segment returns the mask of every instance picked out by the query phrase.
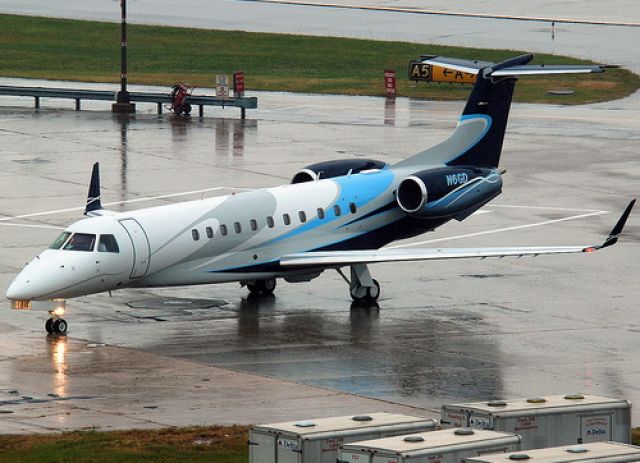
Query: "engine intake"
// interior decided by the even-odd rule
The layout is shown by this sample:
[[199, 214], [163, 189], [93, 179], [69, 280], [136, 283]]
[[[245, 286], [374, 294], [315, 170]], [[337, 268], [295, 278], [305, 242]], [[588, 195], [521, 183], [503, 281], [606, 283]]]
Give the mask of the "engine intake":
[[400, 182], [396, 194], [396, 199], [399, 207], [409, 215], [421, 218], [458, 217], [463, 217], [476, 210], [501, 192], [502, 186], [502, 179], [499, 173], [494, 169], [467, 167], [442, 167], [418, 172], [405, 178]]
[[336, 160], [321, 162], [307, 166], [295, 174], [291, 182], [293, 184], [343, 176], [350, 173], [355, 174], [365, 170], [379, 169], [383, 169], [388, 165], [381, 161], [366, 159], [345, 159], [341, 160]]

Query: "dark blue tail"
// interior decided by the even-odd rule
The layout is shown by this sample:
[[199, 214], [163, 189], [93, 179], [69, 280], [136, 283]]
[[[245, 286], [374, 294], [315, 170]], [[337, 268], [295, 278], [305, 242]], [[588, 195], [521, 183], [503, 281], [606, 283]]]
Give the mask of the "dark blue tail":
[[530, 54], [517, 57], [495, 65], [490, 68], [491, 72], [487, 77], [484, 70], [480, 71], [473, 89], [462, 114], [462, 119], [484, 116], [489, 125], [482, 137], [472, 146], [464, 152], [446, 163], [451, 166], [466, 165], [495, 168], [498, 166], [502, 149], [513, 93], [517, 77], [512, 76], [496, 77], [491, 76], [493, 72], [503, 68], [524, 65], [530, 62], [534, 56]]
[[523, 75], [541, 75], [571, 73], [595, 73], [604, 71], [605, 66], [599, 65], [531, 65], [527, 64], [535, 57], [531, 54], [525, 54], [497, 64], [487, 62], [464, 60], [442, 57], [427, 57], [423, 63], [476, 74], [476, 81], [454, 133], [446, 140], [395, 164], [393, 168], [420, 169], [444, 165], [453, 166], [474, 166], [488, 168], [498, 167], [514, 89], [518, 76]]

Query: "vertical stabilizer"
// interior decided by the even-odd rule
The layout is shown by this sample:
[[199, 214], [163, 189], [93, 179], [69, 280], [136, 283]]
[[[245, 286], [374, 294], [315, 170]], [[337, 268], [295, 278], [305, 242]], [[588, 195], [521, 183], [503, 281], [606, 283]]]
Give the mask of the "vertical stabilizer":
[[97, 162], [93, 164], [91, 179], [89, 187], [86, 205], [84, 215], [92, 215], [92, 213], [98, 210], [102, 210], [101, 199], [101, 194], [99, 168], [99, 163]]
[[476, 81], [454, 133], [445, 141], [396, 164], [393, 168], [422, 168], [445, 165], [454, 166], [473, 166], [491, 168], [498, 167], [514, 89], [518, 76], [526, 75], [563, 74], [603, 72], [603, 66], [595, 65], [528, 65], [535, 55], [525, 54], [497, 64], [475, 61], [460, 60], [441, 57], [429, 57], [424, 63], [470, 73], [476, 74]]

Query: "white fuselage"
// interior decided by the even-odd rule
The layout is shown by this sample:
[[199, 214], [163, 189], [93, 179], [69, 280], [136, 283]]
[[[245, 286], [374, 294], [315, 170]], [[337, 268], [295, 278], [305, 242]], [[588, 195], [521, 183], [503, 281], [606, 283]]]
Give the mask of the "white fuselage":
[[[395, 200], [394, 189], [397, 184], [396, 174], [390, 168], [331, 179], [283, 186], [127, 212], [107, 214], [78, 221], [67, 228], [67, 241], [55, 249], [47, 249], [29, 263], [13, 282], [7, 293], [9, 299], [30, 300], [65, 298], [133, 286], [163, 286], [245, 281], [288, 274], [277, 265], [280, 256], [332, 246], [371, 232], [403, 218], [405, 214], [397, 207], [379, 209]], [[92, 249], [76, 250], [70, 244], [75, 233], [95, 237]], [[118, 252], [106, 252], [101, 242], [106, 234], [115, 237]]]

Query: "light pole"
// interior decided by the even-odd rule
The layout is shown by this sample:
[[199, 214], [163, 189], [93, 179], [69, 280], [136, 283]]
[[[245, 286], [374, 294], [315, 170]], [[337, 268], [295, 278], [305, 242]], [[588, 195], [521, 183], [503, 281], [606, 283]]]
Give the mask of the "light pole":
[[117, 102], [112, 105], [112, 111], [122, 113], [131, 113], [135, 112], [135, 105], [130, 103], [130, 96], [127, 90], [127, 34], [126, 11], [126, 0], [120, 0], [121, 10], [121, 87], [116, 98]]

